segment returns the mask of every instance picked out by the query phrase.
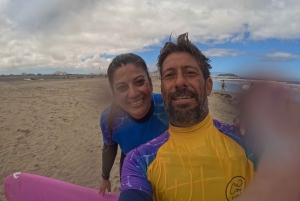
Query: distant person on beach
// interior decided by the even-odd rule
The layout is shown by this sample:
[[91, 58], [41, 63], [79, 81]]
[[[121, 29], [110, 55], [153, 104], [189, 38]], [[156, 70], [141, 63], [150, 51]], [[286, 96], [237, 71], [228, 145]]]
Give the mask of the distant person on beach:
[[[105, 194], [106, 189], [109, 193], [111, 191], [110, 176], [110, 172], [116, 157], [117, 151], [119, 145], [121, 150], [120, 169], [121, 170], [124, 158], [130, 151], [144, 143], [157, 137], [169, 128], [169, 120], [161, 94], [152, 94], [153, 86], [147, 68], [145, 61], [137, 55], [130, 53], [128, 54], [122, 54], [115, 57], [110, 64], [107, 72], [109, 84], [113, 95], [113, 100], [110, 106], [102, 112], [100, 122], [103, 138], [102, 167], [102, 179], [99, 189], [99, 193]], [[233, 126], [214, 121], [214, 126], [222, 132], [232, 135], [240, 131]]]
[[[144, 144], [128, 153], [122, 169], [120, 201], [139, 200], [147, 201], [180, 200], [213, 200], [234, 200], [245, 190], [246, 184], [250, 183], [254, 173], [253, 150], [240, 133], [234, 127], [223, 124], [215, 120], [209, 115], [208, 98], [212, 90], [213, 81], [210, 76], [210, 68], [209, 59], [203, 55], [199, 49], [189, 41], [187, 33], [178, 36], [176, 44], [170, 41], [166, 43], [160, 53], [157, 64], [161, 75], [161, 92], [170, 122], [169, 129], [158, 137]], [[220, 132], [214, 125], [221, 127], [224, 133]]]
[[225, 82], [226, 81], [222, 80], [222, 91], [225, 91], [226, 85], [225, 86]]

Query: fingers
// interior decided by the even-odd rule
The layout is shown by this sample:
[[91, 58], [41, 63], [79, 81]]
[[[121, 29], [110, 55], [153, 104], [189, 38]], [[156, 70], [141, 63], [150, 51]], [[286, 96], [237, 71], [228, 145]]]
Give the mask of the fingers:
[[110, 181], [108, 180], [102, 180], [99, 188], [98, 194], [101, 194], [103, 197], [105, 194], [106, 188], [108, 192], [111, 193], [111, 188]]
[[98, 194], [102, 194], [100, 195], [103, 196], [105, 195], [105, 188], [100, 187], [100, 190], [99, 188]]

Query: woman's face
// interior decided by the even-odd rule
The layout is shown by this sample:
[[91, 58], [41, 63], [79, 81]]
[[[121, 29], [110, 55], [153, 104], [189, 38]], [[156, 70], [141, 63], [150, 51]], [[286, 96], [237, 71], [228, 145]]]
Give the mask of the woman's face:
[[133, 64], [127, 64], [117, 69], [114, 74], [112, 87], [114, 95], [119, 106], [123, 108], [127, 112], [135, 119], [140, 119], [144, 117], [148, 112], [150, 108], [151, 104], [151, 100], [152, 86], [151, 82], [148, 78], [146, 72], [140, 67], [136, 66]]

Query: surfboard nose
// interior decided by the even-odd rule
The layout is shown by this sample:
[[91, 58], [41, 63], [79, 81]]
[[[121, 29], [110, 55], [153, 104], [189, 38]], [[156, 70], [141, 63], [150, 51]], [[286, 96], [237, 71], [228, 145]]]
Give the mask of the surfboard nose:
[[102, 198], [101, 194], [98, 194], [98, 190], [85, 187], [57, 180], [50, 178], [32, 174], [17, 172], [7, 176], [4, 182], [4, 190], [7, 201], [71, 201], [81, 200], [98, 201], [117, 201], [120, 195], [114, 194], [106, 194]]
[[11, 174], [5, 178], [4, 185], [4, 190], [5, 196], [7, 201], [18, 200], [20, 200], [20, 196], [19, 192], [15, 186], [19, 186], [20, 184], [18, 179], [18, 175], [22, 173], [18, 172], [17, 173]]

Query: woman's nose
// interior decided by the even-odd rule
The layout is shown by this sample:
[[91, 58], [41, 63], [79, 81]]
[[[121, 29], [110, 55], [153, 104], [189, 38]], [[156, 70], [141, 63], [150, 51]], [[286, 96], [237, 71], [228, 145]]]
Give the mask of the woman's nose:
[[139, 92], [135, 87], [131, 86], [130, 85], [128, 93], [128, 97], [132, 98], [136, 97], [139, 93]]

